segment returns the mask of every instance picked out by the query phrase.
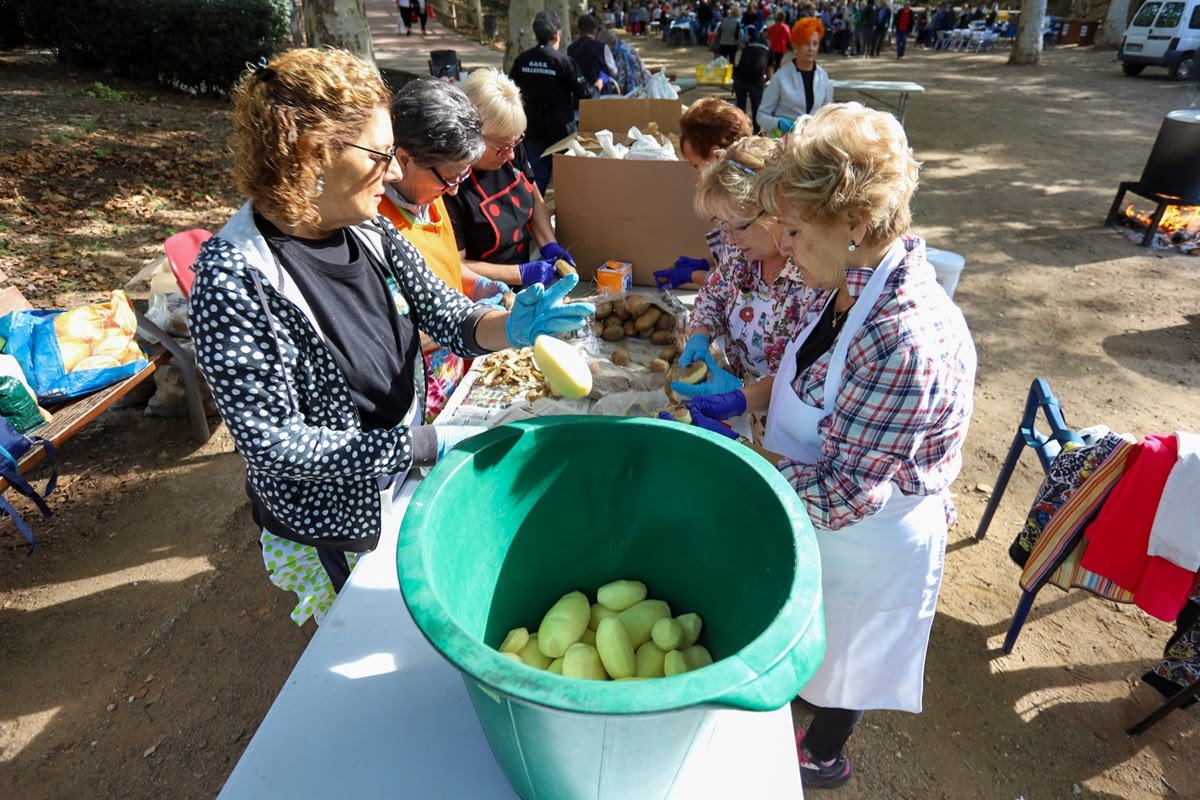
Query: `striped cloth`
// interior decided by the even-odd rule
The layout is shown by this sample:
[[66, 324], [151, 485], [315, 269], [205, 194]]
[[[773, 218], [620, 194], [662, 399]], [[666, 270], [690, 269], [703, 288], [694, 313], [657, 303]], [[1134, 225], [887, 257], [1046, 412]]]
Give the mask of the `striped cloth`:
[[1025, 592], [1036, 591], [1047, 582], [1066, 590], [1075, 587], [1082, 588], [1108, 599], [1120, 602], [1133, 602], [1133, 593], [1081, 567], [1079, 563], [1086, 546], [1084, 531], [1124, 473], [1137, 449], [1137, 444], [1132, 436], [1125, 435], [1104, 461], [1080, 486], [1048, 522], [1037, 541], [1021, 574], [1020, 585]]

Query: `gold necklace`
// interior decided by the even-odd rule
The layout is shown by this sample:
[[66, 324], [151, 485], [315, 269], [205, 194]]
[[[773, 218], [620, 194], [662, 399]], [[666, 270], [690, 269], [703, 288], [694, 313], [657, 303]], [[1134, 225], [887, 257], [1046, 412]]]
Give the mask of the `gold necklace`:
[[[850, 305], [844, 310], [840, 312], [835, 309], [831, 319], [831, 327], [835, 329], [841, 324], [853, 306], [856, 299], [852, 299]], [[836, 294], [834, 300], [833, 302], [836, 302]]]

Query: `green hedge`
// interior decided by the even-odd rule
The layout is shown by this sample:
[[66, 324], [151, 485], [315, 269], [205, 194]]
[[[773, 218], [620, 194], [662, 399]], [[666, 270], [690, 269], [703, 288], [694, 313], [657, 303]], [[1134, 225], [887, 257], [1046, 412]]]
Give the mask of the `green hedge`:
[[34, 43], [57, 50], [61, 59], [101, 66], [128, 77], [152, 79], [190, 92], [225, 93], [249, 63], [274, 54], [286, 45], [291, 8], [290, 0], [58, 0], [48, 12], [43, 0], [0, 0], [0, 19], [7, 8], [15, 10], [22, 30]]

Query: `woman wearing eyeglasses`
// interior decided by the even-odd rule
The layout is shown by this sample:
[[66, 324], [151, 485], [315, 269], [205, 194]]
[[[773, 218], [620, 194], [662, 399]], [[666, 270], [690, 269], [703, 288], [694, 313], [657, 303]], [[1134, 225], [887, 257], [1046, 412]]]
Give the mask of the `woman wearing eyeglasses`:
[[[680, 360], [680, 366], [704, 360], [713, 376], [706, 382], [694, 385], [675, 382], [671, 389], [685, 397], [733, 392], [765, 406], [770, 396], [772, 380], [787, 345], [803, 327], [805, 309], [811, 304], [812, 292], [797, 269], [779, 250], [780, 227], [760, 209], [751, 197], [755, 179], [767, 160], [780, 149], [780, 141], [761, 137], [746, 137], [728, 146], [701, 174], [695, 198], [697, 214], [714, 219], [723, 234], [717, 252], [717, 264], [697, 296], [691, 316], [690, 334]], [[710, 351], [712, 341], [722, 341], [731, 371], [720, 369]], [[717, 420], [694, 414], [693, 420], [702, 426], [725, 426]], [[745, 407], [722, 415], [723, 419], [745, 413]]]
[[484, 150], [474, 163], [471, 173], [455, 194], [446, 198], [446, 207], [452, 221], [462, 262], [476, 273], [517, 286], [540, 282], [548, 285], [558, 278], [553, 262], [562, 257], [574, 267], [574, 258], [556, 241], [546, 204], [536, 184], [523, 142], [527, 121], [519, 88], [509, 77], [492, 68], [473, 70], [460, 86], [482, 118]]
[[449, 449], [481, 429], [470, 426], [423, 426], [424, 376], [417, 333], [419, 327], [465, 358], [531, 342], [537, 334], [576, 329], [594, 309], [586, 302], [564, 306], [561, 300], [577, 280], [569, 278], [547, 291], [537, 286], [518, 295], [512, 313], [476, 303], [444, 285], [387, 220], [377, 216], [385, 185], [419, 166], [406, 156], [403, 168], [393, 143], [388, 91], [374, 66], [343, 50], [293, 49], [246, 73], [233, 90], [233, 168], [238, 187], [250, 199], [200, 252], [190, 302], [190, 323], [198, 361], [246, 469], [246, 487], [261, 534], [263, 559], [274, 583], [298, 595], [293, 621], [322, 618], [360, 553], [375, 548], [398, 480], [411, 468], [432, 465]]

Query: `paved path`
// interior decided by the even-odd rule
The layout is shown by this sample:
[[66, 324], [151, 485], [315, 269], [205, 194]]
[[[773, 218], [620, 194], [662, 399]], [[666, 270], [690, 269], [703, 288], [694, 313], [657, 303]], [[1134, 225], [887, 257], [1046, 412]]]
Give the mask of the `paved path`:
[[466, 70], [486, 66], [503, 67], [503, 53], [485, 47], [472, 39], [465, 38], [451, 29], [443, 27], [435, 20], [429, 20], [427, 26], [428, 35], [422, 36], [419, 27], [409, 35], [397, 35], [396, 30], [396, 8], [394, 0], [364, 0], [372, 37], [375, 59], [380, 69], [398, 71], [420, 76], [429, 75], [429, 53], [434, 50], [450, 49], [455, 51]]

